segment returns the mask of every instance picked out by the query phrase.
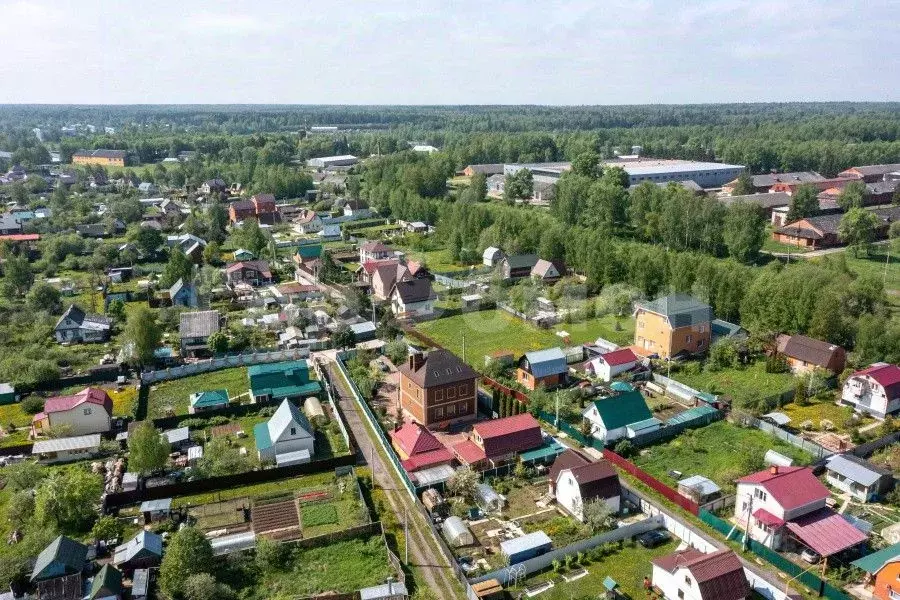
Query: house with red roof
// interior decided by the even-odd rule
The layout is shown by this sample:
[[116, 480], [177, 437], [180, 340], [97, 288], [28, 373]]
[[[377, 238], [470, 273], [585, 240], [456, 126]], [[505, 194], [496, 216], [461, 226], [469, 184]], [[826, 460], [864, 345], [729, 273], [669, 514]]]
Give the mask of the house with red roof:
[[390, 433], [392, 445], [401, 461], [402, 465], [407, 472], [411, 473], [418, 470], [450, 464], [454, 458], [452, 453], [425, 427], [415, 422], [407, 422], [400, 428]]
[[791, 550], [798, 551], [809, 548], [825, 558], [864, 543], [868, 538], [842, 516], [825, 505], [831, 493], [815, 476], [809, 467], [786, 467], [773, 465], [769, 469], [752, 474], [737, 480], [735, 511], [735, 521], [747, 531], [752, 539], [774, 550]]
[[65, 436], [79, 436], [110, 431], [111, 426], [112, 408], [112, 401], [108, 394], [103, 389], [89, 387], [74, 395], [52, 397], [46, 400], [43, 411], [33, 416], [32, 425], [32, 436], [36, 437], [42, 434], [46, 434], [48, 430], [65, 431]]
[[667, 600], [742, 600], [751, 597], [752, 592], [741, 561], [733, 551], [727, 548], [708, 553], [708, 554], [691, 547], [653, 559], [652, 584], [661, 591]]
[[852, 406], [858, 412], [864, 412], [881, 419], [900, 410], [900, 366], [884, 363], [874, 363], [867, 368], [852, 374], [846, 381], [842, 390], [841, 403]]
[[394, 252], [389, 246], [377, 241], [362, 243], [359, 248], [359, 263], [363, 264], [370, 261], [379, 261], [394, 257]]
[[620, 509], [621, 486], [615, 468], [605, 460], [593, 461], [576, 450], [570, 449], [557, 456], [549, 472], [549, 492], [555, 497], [558, 504], [580, 521], [584, 521], [584, 507], [588, 502], [604, 501], [614, 513], [618, 513]]
[[601, 379], [606, 382], [610, 381], [617, 375], [633, 368], [638, 364], [638, 359], [634, 352], [629, 348], [621, 348], [598, 356], [590, 360], [586, 366], [586, 370], [589, 374]]
[[475, 423], [468, 439], [452, 446], [453, 453], [460, 462], [475, 469], [493, 468], [515, 461], [519, 453], [539, 447], [544, 443], [539, 423], [530, 413], [524, 413], [519, 415]]
[[226, 268], [226, 279], [228, 284], [233, 286], [242, 283], [257, 286], [268, 284], [272, 282], [272, 274], [268, 262], [263, 260], [255, 260], [251, 261], [242, 261], [230, 264]]

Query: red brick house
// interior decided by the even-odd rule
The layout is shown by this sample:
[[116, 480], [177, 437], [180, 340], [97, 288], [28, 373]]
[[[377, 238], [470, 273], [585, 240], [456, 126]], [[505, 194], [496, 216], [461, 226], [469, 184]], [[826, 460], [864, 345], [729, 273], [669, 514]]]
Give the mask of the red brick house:
[[440, 428], [455, 422], [470, 420], [476, 416], [477, 388], [478, 374], [460, 359], [446, 349], [436, 349], [425, 354], [419, 353], [412, 354], [406, 363], [398, 367], [400, 374], [399, 400], [401, 407], [417, 421], [428, 428]]
[[273, 224], [279, 221], [279, 215], [275, 200], [274, 195], [270, 194], [256, 194], [248, 200], [239, 200], [231, 203], [229, 207], [229, 217], [231, 222], [235, 223], [250, 219], [255, 219], [262, 224]]
[[518, 453], [540, 447], [543, 441], [540, 425], [529, 412], [509, 417], [480, 422], [474, 425], [468, 440], [455, 444], [452, 449], [455, 456], [463, 464], [476, 469], [493, 468], [516, 460]]
[[842, 214], [829, 214], [801, 219], [774, 230], [772, 234], [773, 240], [785, 244], [794, 245], [799, 247], [816, 248], [832, 247], [839, 244], [838, 227]]
[[843, 371], [846, 363], [846, 353], [843, 347], [802, 335], [780, 335], [777, 340], [777, 349], [786, 359], [792, 370], [795, 374], [801, 374], [809, 372], [816, 368], [827, 370], [837, 375]]

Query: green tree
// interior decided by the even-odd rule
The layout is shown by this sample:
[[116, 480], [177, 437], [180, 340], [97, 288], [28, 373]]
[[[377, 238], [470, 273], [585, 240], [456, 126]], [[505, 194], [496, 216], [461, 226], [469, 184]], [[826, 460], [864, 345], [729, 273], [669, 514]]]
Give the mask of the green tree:
[[209, 573], [213, 570], [214, 560], [212, 548], [208, 539], [200, 531], [193, 527], [185, 527], [174, 534], [164, 554], [160, 570], [160, 586], [162, 591], [171, 598], [186, 598], [186, 584], [189, 578], [198, 574]]
[[227, 333], [224, 331], [216, 331], [208, 339], [208, 346], [211, 351], [217, 354], [222, 354], [228, 351], [229, 345], [229, 339]]
[[17, 463], [11, 464], [3, 469], [3, 476], [8, 487], [14, 491], [29, 491], [35, 489], [48, 472], [35, 462], [27, 461]]
[[854, 181], [847, 184], [840, 193], [837, 200], [838, 206], [845, 212], [853, 208], [860, 208], [864, 206], [867, 193], [866, 184], [861, 181]]
[[875, 230], [879, 223], [878, 217], [871, 212], [857, 207], [849, 210], [841, 219], [838, 229], [840, 239], [852, 249], [854, 256], [859, 256], [860, 251], [868, 255], [875, 237]]
[[255, 219], [247, 219], [241, 226], [236, 233], [235, 237], [237, 244], [241, 247], [251, 251], [256, 256], [260, 256], [265, 249], [268, 243], [268, 239]]
[[451, 476], [447, 482], [447, 490], [454, 496], [462, 497], [467, 501], [472, 501], [474, 497], [477, 483], [479, 482], [479, 477], [477, 473], [468, 466], [464, 466], [457, 469]]
[[54, 315], [62, 311], [62, 306], [60, 291], [48, 283], [40, 282], [31, 287], [26, 298], [29, 307], [34, 311], [44, 311]]
[[612, 527], [614, 523], [613, 516], [613, 511], [603, 498], [592, 500], [585, 503], [582, 509], [585, 524], [591, 529], [592, 533], [596, 534]]
[[3, 281], [5, 293], [9, 297], [19, 297], [23, 295], [28, 291], [34, 280], [34, 276], [27, 257], [23, 256], [12, 256], [7, 258], [4, 268], [5, 276]]
[[765, 236], [765, 219], [760, 209], [755, 205], [742, 202], [738, 202], [730, 206], [726, 213], [723, 234], [723, 240], [728, 249], [729, 255], [740, 262], [749, 262], [755, 259], [764, 242]]
[[597, 179], [601, 176], [600, 157], [596, 152], [590, 150], [575, 157], [572, 163], [572, 173], [593, 179]]
[[94, 524], [91, 531], [91, 535], [96, 541], [111, 540], [117, 539], [121, 537], [124, 530], [123, 526], [116, 517], [109, 515], [103, 515]]
[[161, 232], [150, 227], [143, 227], [136, 225], [131, 228], [128, 235], [128, 240], [137, 246], [140, 251], [145, 255], [150, 255], [162, 246], [165, 241]]
[[12, 494], [9, 498], [6, 508], [6, 515], [9, 521], [19, 526], [29, 522], [35, 511], [35, 498], [33, 493], [29, 490], [22, 490]]
[[131, 358], [139, 365], [151, 364], [154, 359], [154, 353], [160, 343], [162, 336], [162, 331], [158, 324], [156, 314], [148, 306], [140, 305], [128, 314], [125, 330], [125, 337], [130, 346]]
[[522, 200], [530, 198], [533, 192], [533, 174], [529, 169], [521, 168], [515, 173], [507, 175], [504, 182], [504, 200], [511, 203], [517, 200]]
[[335, 348], [344, 349], [353, 345], [355, 342], [354, 336], [352, 331], [347, 324], [342, 322], [338, 326], [332, 335], [332, 341]]
[[70, 470], [53, 472], [39, 485], [35, 498], [35, 517], [38, 522], [56, 527], [60, 532], [77, 533], [86, 531], [96, 519], [103, 483], [100, 477], [82, 468], [76, 468]]
[[234, 591], [227, 585], [216, 581], [214, 577], [208, 573], [191, 574], [185, 581], [183, 595], [184, 600], [229, 600], [235, 597]]
[[180, 248], [176, 247], [171, 250], [168, 261], [160, 278], [159, 285], [164, 288], [170, 287], [180, 279], [188, 282], [192, 281], [193, 265], [189, 259]]
[[169, 452], [169, 444], [150, 421], [143, 421], [130, 433], [127, 442], [129, 451], [128, 466], [130, 471], [142, 474], [152, 473], [165, 467]]
[[248, 458], [240, 454], [239, 447], [233, 446], [227, 438], [219, 437], [209, 442], [205, 447], [203, 457], [198, 461], [197, 468], [200, 472], [209, 477], [234, 475], [251, 471], [251, 465]]
[[203, 260], [210, 265], [218, 265], [222, 264], [221, 255], [221, 250], [220, 245], [216, 242], [209, 242], [203, 250]]
[[117, 299], [109, 303], [107, 310], [107, 314], [117, 322], [120, 322], [127, 317], [126, 312], [126, 306], [124, 300]]
[[261, 536], [257, 539], [256, 552], [256, 564], [262, 572], [267, 573], [280, 570], [285, 567], [290, 555], [290, 551], [287, 545], [277, 543], [265, 537]]
[[732, 196], [738, 196], [754, 194], [755, 193], [755, 189], [752, 178], [748, 171], [742, 171], [738, 177], [732, 192]]
[[818, 190], [816, 187], [810, 184], [804, 184], [797, 187], [792, 194], [789, 209], [786, 218], [789, 223], [803, 218], [817, 215], [819, 211]]

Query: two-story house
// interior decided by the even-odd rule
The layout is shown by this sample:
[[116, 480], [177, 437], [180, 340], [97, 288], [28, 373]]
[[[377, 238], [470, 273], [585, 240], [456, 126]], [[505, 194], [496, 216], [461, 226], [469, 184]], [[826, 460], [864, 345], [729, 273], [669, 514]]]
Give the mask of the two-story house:
[[711, 307], [686, 294], [674, 294], [659, 298], [651, 302], [636, 304], [634, 313], [635, 321], [635, 345], [662, 358], [669, 358], [681, 354], [696, 354], [706, 352], [710, 346], [713, 311]]
[[394, 257], [394, 252], [391, 248], [380, 242], [367, 242], [359, 246], [359, 263], [362, 264], [372, 261], [379, 261], [388, 259]]
[[457, 459], [463, 464], [478, 470], [493, 468], [515, 461], [520, 453], [539, 447], [544, 443], [539, 423], [529, 412], [514, 416], [479, 422], [474, 425], [468, 439], [453, 445], [452, 450]]
[[112, 402], [109, 396], [103, 389], [89, 387], [76, 394], [65, 396], [52, 397], [47, 399], [41, 412], [34, 415], [32, 423], [32, 435], [36, 436], [47, 433], [49, 429], [65, 431], [68, 436], [79, 436], [110, 431], [111, 426]]
[[393, 314], [398, 318], [411, 318], [431, 315], [434, 311], [434, 306], [437, 296], [432, 287], [431, 279], [414, 279], [399, 280], [394, 283], [389, 297]]
[[110, 339], [112, 320], [108, 317], [101, 315], [85, 313], [78, 305], [72, 304], [59, 319], [54, 328], [54, 336], [59, 343], [70, 342], [84, 343], [89, 342], [103, 342]]
[[275, 461], [281, 464], [285, 462], [296, 464], [303, 462], [309, 462], [315, 451], [314, 443], [315, 439], [314, 431], [305, 415], [289, 400], [285, 398], [270, 419], [266, 422], [257, 424], [254, 428], [254, 435], [260, 461]]
[[454, 422], [474, 419], [476, 415], [477, 373], [454, 354], [444, 349], [435, 349], [426, 354], [414, 353], [409, 356], [407, 362], [397, 367], [400, 373], [399, 392], [400, 406], [418, 422], [429, 428], [446, 426]]
[[900, 366], [884, 363], [875, 363], [865, 369], [853, 373], [846, 381], [842, 389], [841, 402], [854, 407], [857, 412], [864, 412], [882, 420], [887, 415], [895, 414], [900, 408]]
[[243, 261], [234, 263], [226, 267], [226, 280], [229, 285], [246, 284], [256, 287], [262, 285], [266, 285], [272, 282], [272, 274], [267, 261], [261, 260], [256, 260], [252, 261]]
[[737, 479], [737, 486], [734, 518], [736, 522], [747, 531], [752, 539], [773, 550], [799, 550], [809, 548], [824, 558], [864, 543], [868, 537], [825, 504], [831, 493], [815, 476], [809, 467], [773, 466], [768, 469]]
[[743, 600], [751, 597], [752, 591], [746, 576], [742, 562], [732, 550], [725, 548], [707, 554], [690, 547], [652, 560], [652, 584], [661, 591], [666, 600]]
[[516, 380], [529, 390], [534, 390], [539, 387], [554, 388], [565, 383], [567, 378], [568, 368], [565, 355], [560, 348], [552, 348], [543, 350], [528, 352], [519, 359], [516, 371]]
[[615, 468], [605, 460], [593, 461], [576, 450], [570, 449], [557, 456], [549, 472], [549, 492], [555, 497], [558, 504], [580, 521], [584, 521], [584, 508], [588, 502], [604, 501], [613, 513], [618, 513], [620, 509], [621, 486]]
[[512, 280], [530, 277], [532, 270], [539, 261], [539, 257], [535, 254], [523, 254], [521, 255], [514, 255], [501, 258], [499, 262], [500, 271], [504, 280]]
[[279, 215], [275, 199], [273, 194], [266, 194], [264, 193], [255, 195], [248, 200], [240, 200], [233, 202], [229, 205], [229, 218], [232, 223], [238, 223], [248, 219], [252, 219], [256, 220], [261, 224], [273, 225], [279, 221]]
[[582, 415], [593, 437], [607, 444], [623, 438], [628, 438], [660, 428], [661, 422], [653, 416], [642, 393], [626, 382], [614, 382], [611, 386], [614, 394], [602, 397], [593, 401], [583, 410]]

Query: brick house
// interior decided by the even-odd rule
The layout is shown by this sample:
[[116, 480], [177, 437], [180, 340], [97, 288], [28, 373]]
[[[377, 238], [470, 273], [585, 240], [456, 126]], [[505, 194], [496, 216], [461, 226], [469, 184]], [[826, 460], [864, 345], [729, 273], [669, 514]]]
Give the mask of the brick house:
[[816, 368], [820, 368], [831, 372], [836, 375], [842, 372], [846, 363], [846, 352], [842, 347], [802, 335], [792, 335], [794, 336], [782, 335], [778, 336], [777, 343], [777, 351], [785, 357], [793, 373], [802, 374], [810, 372]]
[[636, 303], [634, 315], [636, 321], [635, 336], [635, 345], [651, 353], [656, 353], [662, 358], [669, 358], [683, 353], [694, 354], [707, 352], [711, 341], [711, 323], [713, 319], [713, 311], [711, 307], [686, 294], [675, 294], [644, 303]]
[[261, 224], [267, 224], [271, 225], [277, 223], [280, 219], [275, 199], [273, 194], [256, 194], [248, 200], [240, 200], [233, 202], [229, 205], [229, 217], [231, 222], [235, 223], [243, 221], [247, 219], [255, 219]]
[[272, 282], [272, 275], [267, 261], [257, 260], [255, 261], [244, 261], [231, 264], [226, 269], [226, 280], [229, 285], [233, 285], [243, 283], [255, 286], [267, 284]]
[[452, 447], [453, 453], [460, 462], [475, 469], [493, 468], [516, 461], [518, 454], [541, 446], [543, 441], [540, 425], [529, 412], [509, 417], [480, 422], [474, 425], [468, 440], [460, 442]]
[[399, 366], [400, 378], [399, 402], [402, 408], [421, 424], [429, 428], [444, 427], [454, 422], [474, 419], [476, 414], [477, 386], [478, 374], [454, 354], [444, 349], [435, 349], [426, 354], [416, 353], [410, 355], [406, 363]]
[[560, 348], [551, 348], [545, 350], [528, 352], [519, 359], [516, 374], [516, 380], [529, 390], [534, 390], [541, 386], [549, 388], [556, 387], [565, 383], [568, 371], [568, 367], [565, 356]]

